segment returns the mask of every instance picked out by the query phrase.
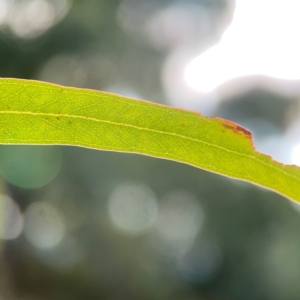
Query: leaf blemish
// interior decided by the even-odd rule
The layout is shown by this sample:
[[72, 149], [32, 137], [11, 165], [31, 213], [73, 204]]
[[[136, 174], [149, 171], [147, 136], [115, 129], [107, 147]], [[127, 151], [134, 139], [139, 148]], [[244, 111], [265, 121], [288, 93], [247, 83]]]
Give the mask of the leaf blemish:
[[226, 128], [231, 129], [233, 132], [238, 134], [243, 133], [247, 138], [251, 139], [252, 137], [252, 133], [246, 129], [236, 124], [232, 123], [232, 125], [230, 124], [222, 123], [222, 125]]
[[236, 130], [242, 132], [246, 135], [250, 137], [252, 136], [252, 133], [246, 129], [238, 125], [236, 126]]

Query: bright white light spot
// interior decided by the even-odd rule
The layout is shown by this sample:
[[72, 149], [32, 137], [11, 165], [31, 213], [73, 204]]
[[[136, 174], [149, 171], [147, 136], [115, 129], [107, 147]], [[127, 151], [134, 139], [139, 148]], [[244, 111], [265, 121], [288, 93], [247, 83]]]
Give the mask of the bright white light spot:
[[30, 39], [35, 38], [42, 34], [64, 18], [71, 6], [72, 0], [7, 0], [9, 1], [0, 0], [0, 23], [7, 25], [16, 36], [23, 39]]
[[37, 36], [41, 32], [42, 32], [50, 27], [54, 21], [55, 16], [53, 10], [51, 6], [47, 1], [43, 0], [33, 0], [31, 1], [23, 2], [23, 9], [18, 10], [15, 17], [10, 20], [10, 24], [12, 29], [17, 36], [22, 37], [26, 37]]
[[5, 195], [0, 195], [0, 239], [8, 240], [17, 238], [20, 234], [23, 228], [24, 222], [23, 217], [18, 206], [17, 205], [11, 198]]
[[27, 239], [31, 244], [37, 248], [50, 248], [56, 246], [63, 238], [65, 234], [65, 225], [62, 217], [58, 210], [53, 207], [53, 206], [46, 202], [40, 201], [32, 204], [28, 207], [25, 213], [25, 224], [24, 233]]
[[120, 185], [115, 189], [110, 197], [108, 204], [109, 214], [114, 224], [128, 234], [137, 235], [142, 234], [151, 227], [155, 219], [157, 211], [157, 201], [152, 189], [141, 183], [126, 183]]
[[200, 112], [206, 116], [213, 116], [216, 108], [217, 108], [219, 100], [217, 96], [213, 93], [208, 94], [204, 94], [199, 97], [198, 91], [191, 89], [188, 85], [185, 80], [183, 71], [190, 60], [191, 55], [188, 51], [179, 49], [171, 52], [166, 59], [164, 65], [162, 72], [162, 80], [166, 95], [168, 100], [171, 105], [191, 110], [195, 110]]
[[171, 256], [177, 256], [183, 254], [191, 247], [203, 221], [203, 212], [196, 197], [184, 191], [175, 191], [177, 192], [172, 192], [166, 195], [161, 203], [155, 229], [153, 240], [154, 247], [164, 254]]
[[298, 30], [300, 26], [300, 20], [299, 16], [300, 6], [300, 0], [236, 0], [236, 7], [233, 21], [222, 37], [221, 42], [190, 62], [186, 68], [185, 77], [188, 84], [195, 89], [204, 92], [209, 92], [215, 89], [223, 83], [235, 78], [251, 75], [264, 75], [280, 79], [293, 80], [300, 80], [300, 62], [299, 58], [300, 48], [300, 42]]
[[292, 154], [292, 158], [293, 164], [300, 166], [300, 144], [296, 146], [293, 149]]

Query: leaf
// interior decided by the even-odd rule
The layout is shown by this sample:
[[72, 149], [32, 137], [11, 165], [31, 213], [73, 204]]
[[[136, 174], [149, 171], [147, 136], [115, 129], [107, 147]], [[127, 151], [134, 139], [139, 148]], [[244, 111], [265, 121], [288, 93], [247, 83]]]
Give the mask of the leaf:
[[247, 130], [232, 122], [217, 118], [206, 118], [196, 113], [172, 108], [143, 101], [133, 100], [120, 96], [97, 91], [69, 88], [40, 82], [11, 79], [0, 79], [0, 144], [53, 145], [71, 145], [104, 150], [135, 153], [182, 162], [209, 171], [256, 184], [274, 191], [290, 199], [300, 202], [300, 168], [289, 165], [284, 165], [274, 161], [269, 157], [256, 152], [253, 145], [252, 135]]

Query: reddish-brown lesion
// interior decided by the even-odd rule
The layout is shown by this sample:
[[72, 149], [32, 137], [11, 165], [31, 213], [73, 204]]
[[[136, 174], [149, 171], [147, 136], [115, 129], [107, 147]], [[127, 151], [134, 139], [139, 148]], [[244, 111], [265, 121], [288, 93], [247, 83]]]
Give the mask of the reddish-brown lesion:
[[252, 133], [246, 129], [235, 123], [230, 121], [224, 120], [220, 118], [219, 118], [222, 122], [222, 126], [233, 131], [234, 133], [241, 134], [241, 133], [246, 137], [250, 139], [252, 139]]
[[251, 137], [252, 135], [252, 133], [246, 129], [238, 125], [237, 124], [236, 130], [242, 132], [247, 136]]

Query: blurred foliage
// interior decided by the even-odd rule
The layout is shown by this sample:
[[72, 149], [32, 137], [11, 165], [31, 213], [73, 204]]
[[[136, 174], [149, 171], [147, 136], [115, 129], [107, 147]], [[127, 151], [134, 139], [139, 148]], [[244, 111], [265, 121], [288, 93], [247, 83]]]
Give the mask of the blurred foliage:
[[[205, 299], [243, 299], [286, 300], [299, 299], [300, 289], [297, 280], [300, 275], [299, 209], [275, 194], [247, 184], [220, 177], [188, 166], [136, 155], [109, 153], [64, 146], [61, 170], [54, 180], [38, 189], [24, 189], [7, 181], [3, 191], [20, 206], [20, 215], [25, 217], [24, 231], [17, 239], [3, 240], [0, 270], [0, 298], [7, 299]], [[195, 54], [218, 41], [225, 27], [229, 24], [232, 13], [230, 1], [186, 0], [179, 1], [163, 0], [73, 0], [68, 2], [69, 7], [63, 18], [33, 37], [16, 34], [9, 22], [2, 22], [0, 38], [0, 76], [43, 80], [68, 85], [105, 90], [165, 104], [168, 100], [161, 77], [165, 61], [173, 50], [185, 48]], [[254, 141], [259, 141], [262, 137], [284, 132], [292, 118], [298, 117], [299, 99], [260, 89], [250, 89], [244, 93], [223, 101], [213, 114], [236, 121], [243, 125], [260, 124]], [[114, 224], [108, 210], [108, 203], [115, 188], [123, 184], [134, 182], [145, 185], [153, 193], [158, 204], [158, 220], [151, 229], [139, 235], [131, 235]], [[146, 25], [151, 24], [151, 17], [167, 11], [173, 13], [172, 7], [186, 7], [187, 3], [197, 7], [198, 19], [204, 22], [188, 39], [181, 38], [188, 36], [187, 32], [171, 31], [178, 19], [167, 18], [165, 30], [154, 30], [155, 34], [169, 31], [169, 35], [154, 36]], [[59, 228], [51, 221], [63, 220], [64, 235], [58, 244], [52, 239], [53, 247], [37, 248], [37, 238], [54, 237]], [[172, 202], [169, 195], [176, 192], [186, 198], [187, 207], [180, 199]], [[200, 211], [201, 224], [196, 224], [190, 209]], [[34, 221], [38, 224], [32, 236], [32, 226], [27, 222], [37, 209]], [[57, 5], [58, 1], [35, 0]], [[14, 0], [13, 4], [30, 1]], [[184, 233], [188, 233], [190, 238], [184, 238]], [[191, 227], [195, 234], [190, 235]]]

